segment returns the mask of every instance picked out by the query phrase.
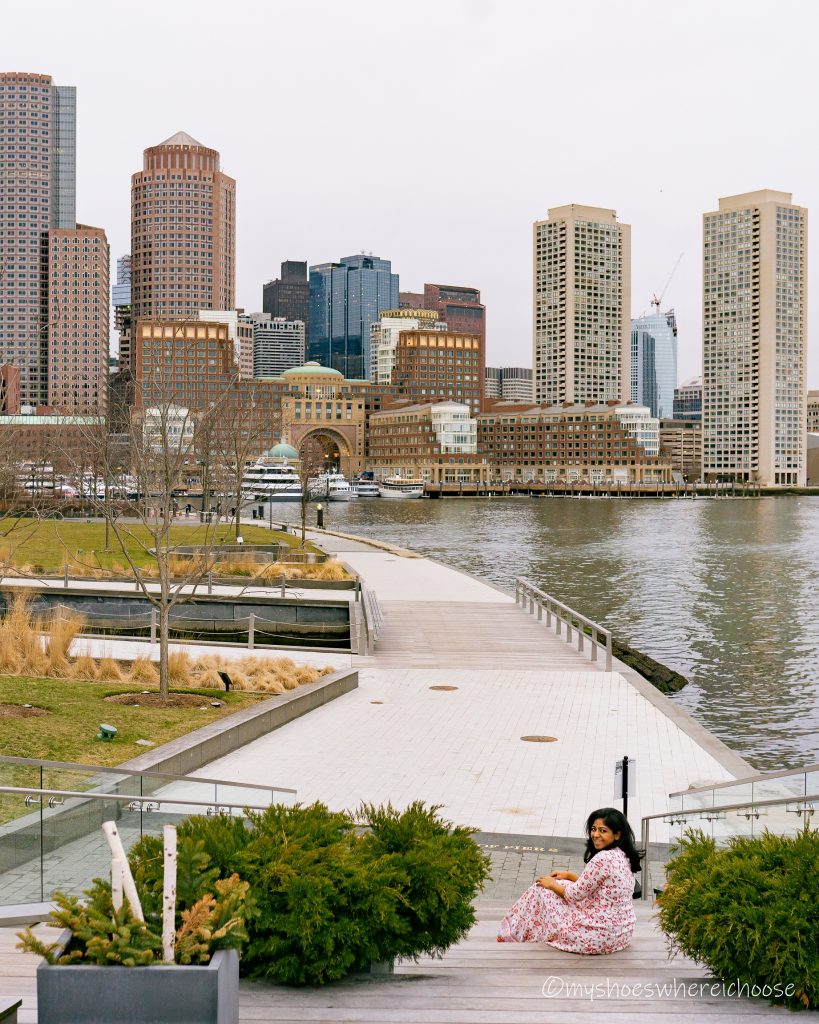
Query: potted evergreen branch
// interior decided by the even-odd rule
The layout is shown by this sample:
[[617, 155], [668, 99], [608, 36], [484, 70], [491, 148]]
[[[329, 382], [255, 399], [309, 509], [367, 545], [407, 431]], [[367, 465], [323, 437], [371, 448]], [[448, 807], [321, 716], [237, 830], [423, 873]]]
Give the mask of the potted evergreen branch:
[[112, 821], [104, 824], [112, 849], [112, 883], [97, 878], [82, 899], [57, 893], [50, 923], [63, 931], [56, 943], [46, 944], [29, 929], [20, 934], [20, 947], [45, 958], [37, 972], [38, 1018], [41, 1024], [146, 1024], [160, 1020], [168, 1024], [238, 1024], [238, 951], [247, 938], [245, 921], [251, 910], [247, 884], [235, 874], [222, 878], [199, 842], [183, 838], [177, 852], [175, 826], [165, 826], [165, 842], [153, 836], [143, 840], [145, 854], [135, 883]]

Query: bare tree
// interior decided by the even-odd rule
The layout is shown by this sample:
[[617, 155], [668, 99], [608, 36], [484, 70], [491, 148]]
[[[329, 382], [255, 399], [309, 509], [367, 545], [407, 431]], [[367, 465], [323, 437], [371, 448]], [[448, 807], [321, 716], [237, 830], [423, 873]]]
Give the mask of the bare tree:
[[324, 470], [324, 450], [316, 438], [308, 435], [302, 442], [299, 448], [299, 462], [297, 470], [300, 486], [300, 509], [301, 545], [304, 549], [305, 542], [308, 507], [311, 500], [316, 500], [322, 497], [317, 482], [317, 478]]
[[[205, 408], [193, 409], [184, 404], [179, 381], [163, 368], [172, 364], [168, 354], [175, 345], [185, 344], [182, 322], [171, 340], [162, 341], [153, 361], [154, 372], [135, 385], [141, 399], [131, 410], [129, 442], [125, 459], [136, 501], [130, 503], [129, 516], [121, 515], [119, 504], [110, 500], [111, 483], [122, 474], [122, 451], [99, 431], [87, 431], [78, 469], [81, 475], [91, 465], [106, 483], [102, 494], [96, 486], [86, 498], [97, 515], [101, 517], [128, 565], [143, 596], [156, 612], [158, 621], [160, 697], [166, 701], [169, 693], [168, 655], [171, 609], [192, 599], [215, 564], [220, 515], [204, 517], [194, 556], [183, 560], [178, 557], [172, 531], [178, 515], [178, 495], [199, 465], [212, 474], [213, 440], [218, 434], [218, 420], [224, 416], [237, 396], [232, 386], [224, 387]], [[150, 577], [139, 568], [146, 557], [154, 570]], [[210, 485], [204, 480], [205, 493]]]
[[270, 432], [269, 413], [257, 405], [252, 395], [246, 397], [240, 396], [226, 408], [214, 423], [214, 446], [217, 456], [220, 473], [226, 484], [226, 490], [232, 502], [232, 516], [234, 536], [238, 538], [241, 531], [240, 521], [243, 508], [253, 501], [254, 495], [243, 495], [242, 484], [247, 464], [261, 455]]

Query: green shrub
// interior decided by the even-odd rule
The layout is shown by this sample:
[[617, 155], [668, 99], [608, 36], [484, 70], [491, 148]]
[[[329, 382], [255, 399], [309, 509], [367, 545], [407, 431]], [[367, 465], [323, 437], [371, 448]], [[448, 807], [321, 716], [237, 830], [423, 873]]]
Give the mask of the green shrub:
[[[19, 934], [19, 948], [42, 955], [51, 964], [89, 963], [99, 965], [144, 966], [162, 959], [162, 899], [164, 862], [163, 839], [156, 836], [144, 836], [133, 846], [129, 860], [145, 918], [144, 922], [135, 919], [126, 898], [118, 911], [113, 908], [110, 882], [96, 878], [82, 900], [60, 893], [55, 894], [56, 909], [49, 915], [52, 926], [70, 930], [71, 937], [65, 950], [60, 950], [57, 943], [45, 944], [29, 929]], [[249, 885], [230, 871], [221, 879], [219, 868], [212, 865], [202, 840], [183, 836], [179, 839], [177, 853], [176, 929], [174, 962], [181, 964], [207, 963], [215, 950], [240, 947], [248, 940], [244, 921], [255, 912], [248, 896]]]
[[414, 958], [421, 953], [440, 955], [451, 945], [465, 936], [476, 920], [472, 902], [489, 875], [489, 861], [471, 837], [475, 829], [456, 827], [439, 817], [437, 807], [427, 808], [418, 801], [401, 813], [389, 805], [383, 808], [365, 804], [357, 813], [358, 820], [369, 828], [362, 841], [362, 852], [368, 875], [393, 898], [388, 919], [375, 922], [373, 939], [378, 953], [372, 959]]
[[795, 1008], [819, 1008], [819, 929], [816, 925], [819, 903], [819, 831], [806, 828], [793, 838], [764, 833], [758, 838], [732, 838], [726, 848], [719, 848], [700, 831], [689, 830], [681, 842], [681, 852], [667, 864], [668, 885], [658, 900], [660, 925], [670, 940], [670, 946], [704, 964], [721, 980], [773, 990], [777, 1001]]
[[214, 864], [238, 871], [250, 884], [256, 915], [248, 921], [249, 940], [241, 963], [243, 973], [287, 984], [322, 984], [366, 968], [372, 962], [441, 952], [464, 935], [475, 920], [471, 902], [488, 876], [488, 861], [471, 838], [471, 829], [455, 828], [418, 802], [400, 813], [391, 807], [362, 806], [356, 817], [330, 811], [321, 803], [306, 806], [273, 806], [266, 811], [250, 815], [250, 830], [239, 830], [230, 818], [194, 818], [180, 827], [180, 833], [201, 841]]

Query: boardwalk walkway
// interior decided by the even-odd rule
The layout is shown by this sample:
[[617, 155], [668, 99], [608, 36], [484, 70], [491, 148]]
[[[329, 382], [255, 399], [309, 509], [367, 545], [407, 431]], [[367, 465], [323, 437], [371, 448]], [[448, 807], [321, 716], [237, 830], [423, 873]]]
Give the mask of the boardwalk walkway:
[[[685, 958], [668, 959], [665, 944], [648, 905], [635, 902], [638, 922], [634, 940], [628, 950], [604, 957], [582, 957], [539, 944], [498, 944], [495, 940], [498, 923], [508, 904], [497, 900], [481, 900], [478, 905], [478, 921], [466, 940], [451, 949], [442, 959], [399, 964], [392, 976], [361, 975], [321, 988], [291, 989], [243, 980], [240, 986], [240, 1024], [310, 1024], [539, 1024], [593, 1024], [603, 1014], [609, 1024], [673, 1024], [695, 1020], [715, 1024], [748, 1020], [763, 1022], [791, 1019], [790, 1012], [758, 1000], [735, 999], [713, 994], [707, 972]], [[24, 998], [20, 1024], [36, 1023], [36, 957], [14, 953], [14, 929], [0, 929], [0, 1001]]]

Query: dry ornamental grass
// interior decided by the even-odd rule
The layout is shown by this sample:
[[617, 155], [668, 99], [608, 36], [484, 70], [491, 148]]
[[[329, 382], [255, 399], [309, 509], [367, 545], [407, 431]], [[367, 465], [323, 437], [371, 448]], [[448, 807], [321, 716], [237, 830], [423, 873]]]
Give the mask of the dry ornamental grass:
[[[136, 657], [129, 668], [109, 657], [96, 659], [87, 654], [70, 657], [71, 645], [86, 623], [80, 615], [58, 610], [47, 618], [37, 615], [31, 607], [31, 595], [16, 592], [11, 598], [5, 615], [0, 622], [0, 674], [133, 683], [141, 686], [156, 687], [160, 681], [156, 663], [145, 656]], [[169, 653], [169, 675], [172, 686], [222, 689], [224, 684], [218, 672], [223, 671], [229, 674], [233, 688], [240, 690], [280, 693], [314, 681], [334, 671], [332, 667], [317, 668], [309, 665], [298, 665], [286, 656], [277, 658], [250, 656], [237, 659], [228, 659], [216, 653], [203, 655], [195, 660], [183, 649]]]

